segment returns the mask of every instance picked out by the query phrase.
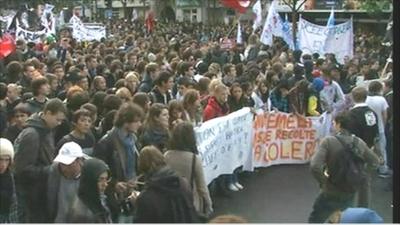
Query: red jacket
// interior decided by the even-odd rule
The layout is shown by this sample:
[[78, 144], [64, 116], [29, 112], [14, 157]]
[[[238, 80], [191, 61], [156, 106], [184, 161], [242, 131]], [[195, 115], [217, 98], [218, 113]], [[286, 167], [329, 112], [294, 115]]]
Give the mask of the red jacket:
[[229, 108], [226, 102], [222, 107], [218, 102], [214, 96], [213, 96], [208, 99], [208, 103], [203, 112], [203, 122], [204, 122], [211, 119], [227, 115], [229, 112]]

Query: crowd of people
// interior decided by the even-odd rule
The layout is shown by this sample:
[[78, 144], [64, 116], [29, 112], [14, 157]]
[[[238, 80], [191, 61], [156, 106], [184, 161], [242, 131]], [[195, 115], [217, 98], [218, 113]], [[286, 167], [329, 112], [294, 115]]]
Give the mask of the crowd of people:
[[[304, 116], [318, 116], [326, 112], [333, 114], [341, 128], [358, 136], [365, 152], [373, 149], [380, 157], [369, 157], [374, 164], [380, 163], [377, 173], [384, 178], [391, 175], [392, 103], [391, 64], [384, 66], [390, 50], [380, 44], [380, 37], [371, 33], [356, 32], [354, 56], [339, 64], [334, 55], [303, 54], [301, 50], [292, 51], [281, 39], [275, 38], [272, 47], [259, 42], [260, 31], [253, 33], [249, 23], [241, 32], [245, 43], [222, 47], [219, 41], [229, 33], [230, 27], [222, 25], [214, 26], [187, 23], [157, 24], [151, 34], [141, 24], [118, 20], [107, 23], [109, 36], [101, 41], [77, 42], [67, 28], [60, 29], [56, 38], [48, 37], [38, 44], [16, 39], [16, 51], [0, 61], [0, 178], [0, 222], [56, 223], [75, 222], [105, 223], [144, 222], [203, 222], [214, 212], [210, 192], [215, 190], [222, 194], [239, 191], [246, 187], [238, 181], [239, 168], [232, 173], [218, 177], [211, 185], [207, 186], [196, 142], [194, 128], [211, 119], [223, 116], [245, 107], [250, 107], [254, 113], [279, 111]], [[357, 190], [349, 195], [322, 198], [316, 203], [310, 221], [324, 222], [337, 208], [325, 209], [326, 201], [339, 198], [348, 205]], [[324, 187], [324, 172], [320, 170], [325, 158], [326, 151], [317, 151], [318, 159], [313, 159], [311, 165], [313, 172]], [[370, 182], [366, 182], [366, 187], [359, 206], [368, 208]], [[372, 80], [367, 87], [359, 87], [363, 82], [380, 78], [383, 73], [384, 83]], [[343, 119], [343, 112], [350, 112], [352, 125], [347, 124], [348, 118]], [[320, 144], [326, 148], [332, 145], [327, 140]], [[327, 192], [331, 193], [332, 187], [328, 185]]]

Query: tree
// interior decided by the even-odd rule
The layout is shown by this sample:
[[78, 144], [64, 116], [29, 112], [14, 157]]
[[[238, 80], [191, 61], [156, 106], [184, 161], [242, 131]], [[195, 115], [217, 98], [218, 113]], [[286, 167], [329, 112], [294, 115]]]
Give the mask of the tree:
[[378, 20], [380, 20], [381, 19], [383, 14], [381, 13], [384, 11], [389, 10], [392, 8], [390, 7], [393, 3], [392, 0], [382, 0], [378, 1], [372, 0], [363, 0], [365, 1], [361, 1], [361, 3], [360, 8], [367, 11], [367, 13], [371, 15], [371, 17], [375, 18]]
[[[296, 23], [297, 19], [297, 15], [301, 7], [305, 4], [307, 0], [282, 0], [286, 5], [290, 7], [291, 11], [292, 21], [292, 35], [295, 48], [296, 46], [296, 37], [297, 27]], [[300, 5], [297, 7], [298, 3]]]

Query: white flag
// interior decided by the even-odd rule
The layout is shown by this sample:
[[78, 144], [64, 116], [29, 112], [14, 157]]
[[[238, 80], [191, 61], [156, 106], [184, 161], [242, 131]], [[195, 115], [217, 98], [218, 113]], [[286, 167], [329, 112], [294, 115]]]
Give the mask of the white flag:
[[237, 42], [238, 44], [242, 44], [243, 43], [242, 39], [242, 35], [240, 21], [238, 21], [237, 36]]
[[257, 1], [254, 5], [252, 9], [252, 10], [255, 14], [256, 16], [253, 26], [253, 31], [255, 31], [260, 25], [261, 27], [262, 17], [262, 10], [260, 0], [257, 0]]
[[138, 18], [137, 10], [135, 9], [133, 9], [132, 14], [132, 22], [137, 20]]
[[263, 32], [262, 32], [260, 40], [263, 44], [271, 46], [272, 44], [272, 35], [282, 37], [283, 35], [283, 22], [275, 7], [276, 7], [277, 2], [278, 1], [274, 0], [271, 5], [264, 25]]

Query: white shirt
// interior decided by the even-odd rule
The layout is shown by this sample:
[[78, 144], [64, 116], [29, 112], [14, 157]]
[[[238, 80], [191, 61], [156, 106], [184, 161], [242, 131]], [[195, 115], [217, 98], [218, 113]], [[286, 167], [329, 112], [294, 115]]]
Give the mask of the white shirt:
[[254, 108], [257, 110], [261, 109], [265, 111], [271, 111], [271, 102], [269, 97], [267, 101], [265, 104], [262, 100], [258, 95], [256, 92], [253, 92], [251, 96], [255, 103]]
[[389, 106], [385, 98], [381, 96], [367, 96], [366, 102], [369, 107], [377, 114], [378, 119], [378, 123], [379, 133], [384, 133], [384, 124], [382, 114], [384, 112], [388, 109]]

